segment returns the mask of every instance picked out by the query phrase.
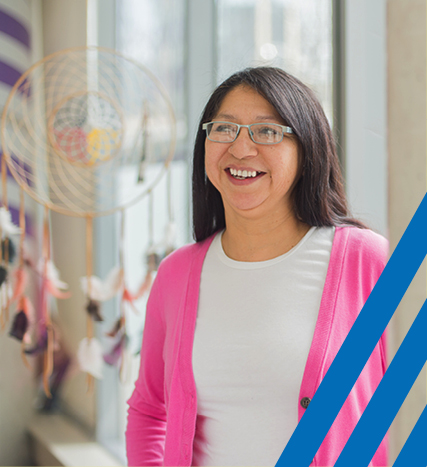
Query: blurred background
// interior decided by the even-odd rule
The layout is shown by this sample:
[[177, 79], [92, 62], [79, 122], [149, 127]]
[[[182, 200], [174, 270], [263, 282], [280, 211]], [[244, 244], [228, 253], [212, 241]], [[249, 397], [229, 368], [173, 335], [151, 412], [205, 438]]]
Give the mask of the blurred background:
[[[172, 101], [177, 121], [177, 145], [171, 168], [170, 186], [177, 229], [176, 247], [192, 241], [190, 191], [192, 146], [199, 116], [212, 90], [233, 72], [248, 66], [269, 65], [281, 67], [312, 87], [321, 101], [335, 134], [352, 212], [376, 231], [387, 237], [393, 250], [426, 191], [426, 2], [422, 0], [193, 0], [0, 0], [0, 109], [4, 106], [14, 84], [24, 71], [47, 55], [69, 47], [91, 45], [112, 48], [142, 64], [160, 80]], [[20, 355], [20, 345], [4, 332], [0, 335], [0, 465], [125, 465], [124, 438], [126, 407], [138, 369], [138, 352], [144, 321], [144, 298], [136, 304], [141, 313], [128, 316], [128, 363], [121, 379], [116, 367], [106, 367], [93, 392], [88, 393], [84, 374], [77, 371], [73, 359], [78, 343], [85, 336], [84, 297], [79, 288], [79, 278], [85, 274], [85, 227], [84, 220], [51, 213], [53, 256], [63, 280], [69, 284], [74, 297], [56, 304], [55, 319], [61, 329], [63, 345], [71, 359], [70, 369], [60, 382], [54, 403], [44, 400], [36, 370], [37, 362], [32, 360], [33, 372], [24, 367]], [[124, 261], [130, 288], [135, 288], [146, 271], [145, 257], [149, 242], [148, 202], [146, 198], [127, 210]], [[389, 359], [395, 353], [426, 296], [425, 263], [416, 276], [389, 326]], [[395, 459], [426, 403], [426, 382], [424, 369], [393, 423], [391, 430], [391, 462]], [[115, 215], [95, 220], [95, 273], [103, 278], [116, 263], [120, 228]], [[154, 236], [161, 237], [167, 222], [167, 186], [164, 177], [156, 189], [152, 207]], [[34, 251], [40, 248], [41, 208], [28, 197], [26, 208], [30, 225], [28, 241]], [[9, 184], [11, 210], [19, 197], [11, 179]], [[106, 317], [115, 317], [117, 303], [112, 301], [105, 306]], [[121, 182], [125, 190], [126, 177], [118, 172], [118, 197]], [[99, 325], [97, 332], [100, 336], [106, 329]]]

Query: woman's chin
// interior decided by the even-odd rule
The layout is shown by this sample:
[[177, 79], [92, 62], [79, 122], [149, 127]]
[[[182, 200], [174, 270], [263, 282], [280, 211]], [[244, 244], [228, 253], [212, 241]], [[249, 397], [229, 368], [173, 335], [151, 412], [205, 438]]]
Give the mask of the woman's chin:
[[266, 213], [263, 206], [263, 202], [260, 200], [249, 200], [245, 199], [245, 200], [238, 202], [231, 203], [227, 206], [225, 206], [225, 210], [226, 214], [228, 209], [234, 213], [243, 217], [253, 218], [265, 215]]

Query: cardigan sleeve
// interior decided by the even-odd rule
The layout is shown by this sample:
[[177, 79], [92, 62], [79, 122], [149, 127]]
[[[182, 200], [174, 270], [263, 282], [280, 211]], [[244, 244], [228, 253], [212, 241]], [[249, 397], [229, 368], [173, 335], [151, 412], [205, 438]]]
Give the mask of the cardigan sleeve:
[[128, 419], [126, 434], [126, 443], [128, 466], [146, 466], [163, 465], [164, 450], [166, 427], [166, 412], [164, 396], [164, 367], [163, 352], [165, 332], [164, 320], [162, 316], [160, 274], [160, 270], [153, 285], [147, 305], [140, 364], [139, 376], [136, 382], [134, 392], [129, 400]]

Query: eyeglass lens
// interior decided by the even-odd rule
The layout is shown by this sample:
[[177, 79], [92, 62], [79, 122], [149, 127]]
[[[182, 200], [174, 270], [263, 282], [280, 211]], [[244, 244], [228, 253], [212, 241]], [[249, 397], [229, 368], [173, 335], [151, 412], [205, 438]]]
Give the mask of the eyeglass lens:
[[[250, 125], [250, 131], [252, 139], [256, 142], [264, 144], [273, 144], [282, 141], [283, 137], [283, 130], [279, 125], [264, 123]], [[217, 122], [210, 122], [207, 127], [209, 139], [216, 142], [231, 142], [235, 140], [239, 130], [239, 126], [233, 123]]]

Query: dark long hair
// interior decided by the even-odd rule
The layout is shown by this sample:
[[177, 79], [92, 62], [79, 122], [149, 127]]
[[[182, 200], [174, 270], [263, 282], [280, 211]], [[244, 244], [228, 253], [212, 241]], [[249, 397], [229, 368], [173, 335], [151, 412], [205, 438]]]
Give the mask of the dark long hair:
[[215, 89], [204, 109], [199, 125], [194, 148], [192, 189], [193, 193], [193, 234], [196, 241], [201, 241], [221, 229], [225, 228], [225, 216], [221, 195], [208, 179], [205, 172], [205, 132], [202, 128], [203, 123], [211, 121], [217, 113], [225, 96], [233, 89], [240, 85], [250, 86], [270, 103], [282, 118], [285, 125], [292, 128], [299, 147], [299, 169], [300, 177], [295, 186], [292, 194], [295, 214], [299, 220], [311, 226], [323, 226], [352, 225], [363, 228], [363, 224], [349, 215], [339, 162], [331, 129], [320, 103], [312, 91], [300, 81], [279, 68], [265, 67], [256, 67], [243, 70], [234, 74]]

